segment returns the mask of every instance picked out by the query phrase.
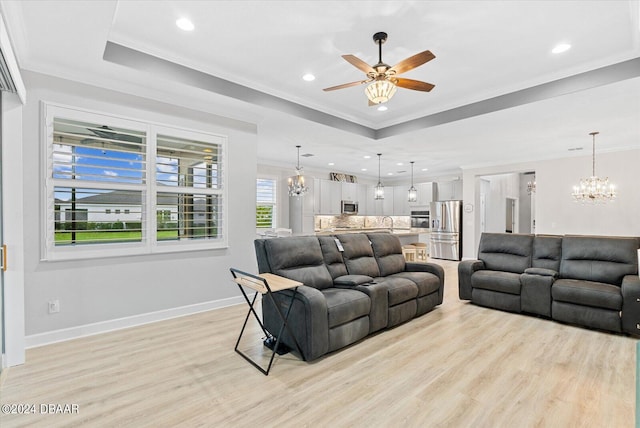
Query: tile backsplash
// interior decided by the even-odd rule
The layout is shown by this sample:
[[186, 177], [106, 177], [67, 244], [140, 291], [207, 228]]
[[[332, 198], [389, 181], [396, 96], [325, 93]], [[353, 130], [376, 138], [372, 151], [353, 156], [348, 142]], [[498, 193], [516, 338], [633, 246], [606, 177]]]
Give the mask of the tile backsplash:
[[[314, 227], [316, 231], [320, 231], [332, 229], [369, 229], [390, 228], [391, 224], [390, 220], [384, 216], [372, 216], [342, 215], [336, 216], [318, 215], [314, 217]], [[393, 227], [396, 229], [410, 228], [410, 216], [390, 216], [393, 220]]]

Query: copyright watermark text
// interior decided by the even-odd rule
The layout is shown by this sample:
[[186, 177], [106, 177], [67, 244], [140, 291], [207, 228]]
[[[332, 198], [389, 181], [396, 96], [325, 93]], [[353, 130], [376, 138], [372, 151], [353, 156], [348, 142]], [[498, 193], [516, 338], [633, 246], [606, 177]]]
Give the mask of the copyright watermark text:
[[34, 404], [21, 403], [17, 404], [2, 404], [0, 407], [1, 414], [79, 414], [79, 404], [58, 404], [50, 403]]

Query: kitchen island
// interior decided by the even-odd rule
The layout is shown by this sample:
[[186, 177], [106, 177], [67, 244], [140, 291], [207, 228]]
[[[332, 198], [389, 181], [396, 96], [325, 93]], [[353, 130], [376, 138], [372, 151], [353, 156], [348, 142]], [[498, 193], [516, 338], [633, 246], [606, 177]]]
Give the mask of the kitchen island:
[[315, 233], [316, 236], [320, 236], [333, 235], [347, 233], [361, 233], [384, 232], [388, 232], [397, 235], [402, 245], [405, 245], [420, 242], [428, 243], [428, 236], [429, 232], [428, 229], [412, 228], [396, 228], [392, 229], [388, 228], [333, 228], [331, 229], [317, 230]]

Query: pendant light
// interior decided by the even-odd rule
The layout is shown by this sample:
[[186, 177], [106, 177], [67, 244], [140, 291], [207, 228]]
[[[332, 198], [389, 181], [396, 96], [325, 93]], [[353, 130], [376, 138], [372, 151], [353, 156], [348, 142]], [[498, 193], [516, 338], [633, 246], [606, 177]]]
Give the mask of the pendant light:
[[300, 151], [301, 145], [296, 146], [298, 152], [297, 157], [296, 175], [288, 178], [288, 192], [290, 197], [297, 197], [302, 196], [306, 193], [308, 189], [305, 185], [305, 179], [302, 173], [302, 167], [300, 167], [300, 161], [299, 159], [300, 155]]
[[381, 152], [377, 154], [379, 161], [379, 167], [378, 182], [375, 188], [375, 194], [374, 192], [375, 198], [373, 199], [378, 200], [383, 200], [384, 198], [384, 187], [381, 182], [380, 165]]
[[408, 202], [416, 202], [417, 200], [417, 191], [415, 187], [414, 188], [413, 177], [413, 173], [414, 161], [411, 161], [411, 186], [408, 191]]
[[596, 131], [589, 133], [593, 138], [592, 167], [592, 175], [589, 177], [580, 179], [579, 185], [574, 186], [572, 194], [573, 197], [576, 202], [591, 203], [605, 203], [616, 198], [616, 191], [614, 185], [609, 183], [608, 177], [603, 178], [597, 177], [595, 171], [595, 136], [600, 133]]

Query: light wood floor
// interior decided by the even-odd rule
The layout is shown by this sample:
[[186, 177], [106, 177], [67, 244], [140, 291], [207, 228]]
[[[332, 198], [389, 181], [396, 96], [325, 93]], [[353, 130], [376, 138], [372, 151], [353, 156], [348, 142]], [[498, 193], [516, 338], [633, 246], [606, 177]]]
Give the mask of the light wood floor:
[[[244, 305], [28, 350], [26, 365], [8, 369], [1, 387], [1, 403], [31, 403], [78, 404], [80, 413], [73, 415], [0, 415], [0, 425], [4, 428], [19, 426], [130, 426], [135, 427], [212, 426], [255, 427], [260, 426], [365, 427], [632, 427], [634, 423], [635, 388], [635, 339], [565, 325], [550, 321], [478, 307], [458, 300], [456, 262], [440, 262], [446, 269], [445, 303], [432, 312], [311, 363], [302, 362], [290, 354], [276, 358], [271, 374], [267, 378], [232, 351], [246, 310]], [[243, 347], [262, 353], [258, 334], [243, 341]], [[234, 286], [231, 282], [215, 286]]]

